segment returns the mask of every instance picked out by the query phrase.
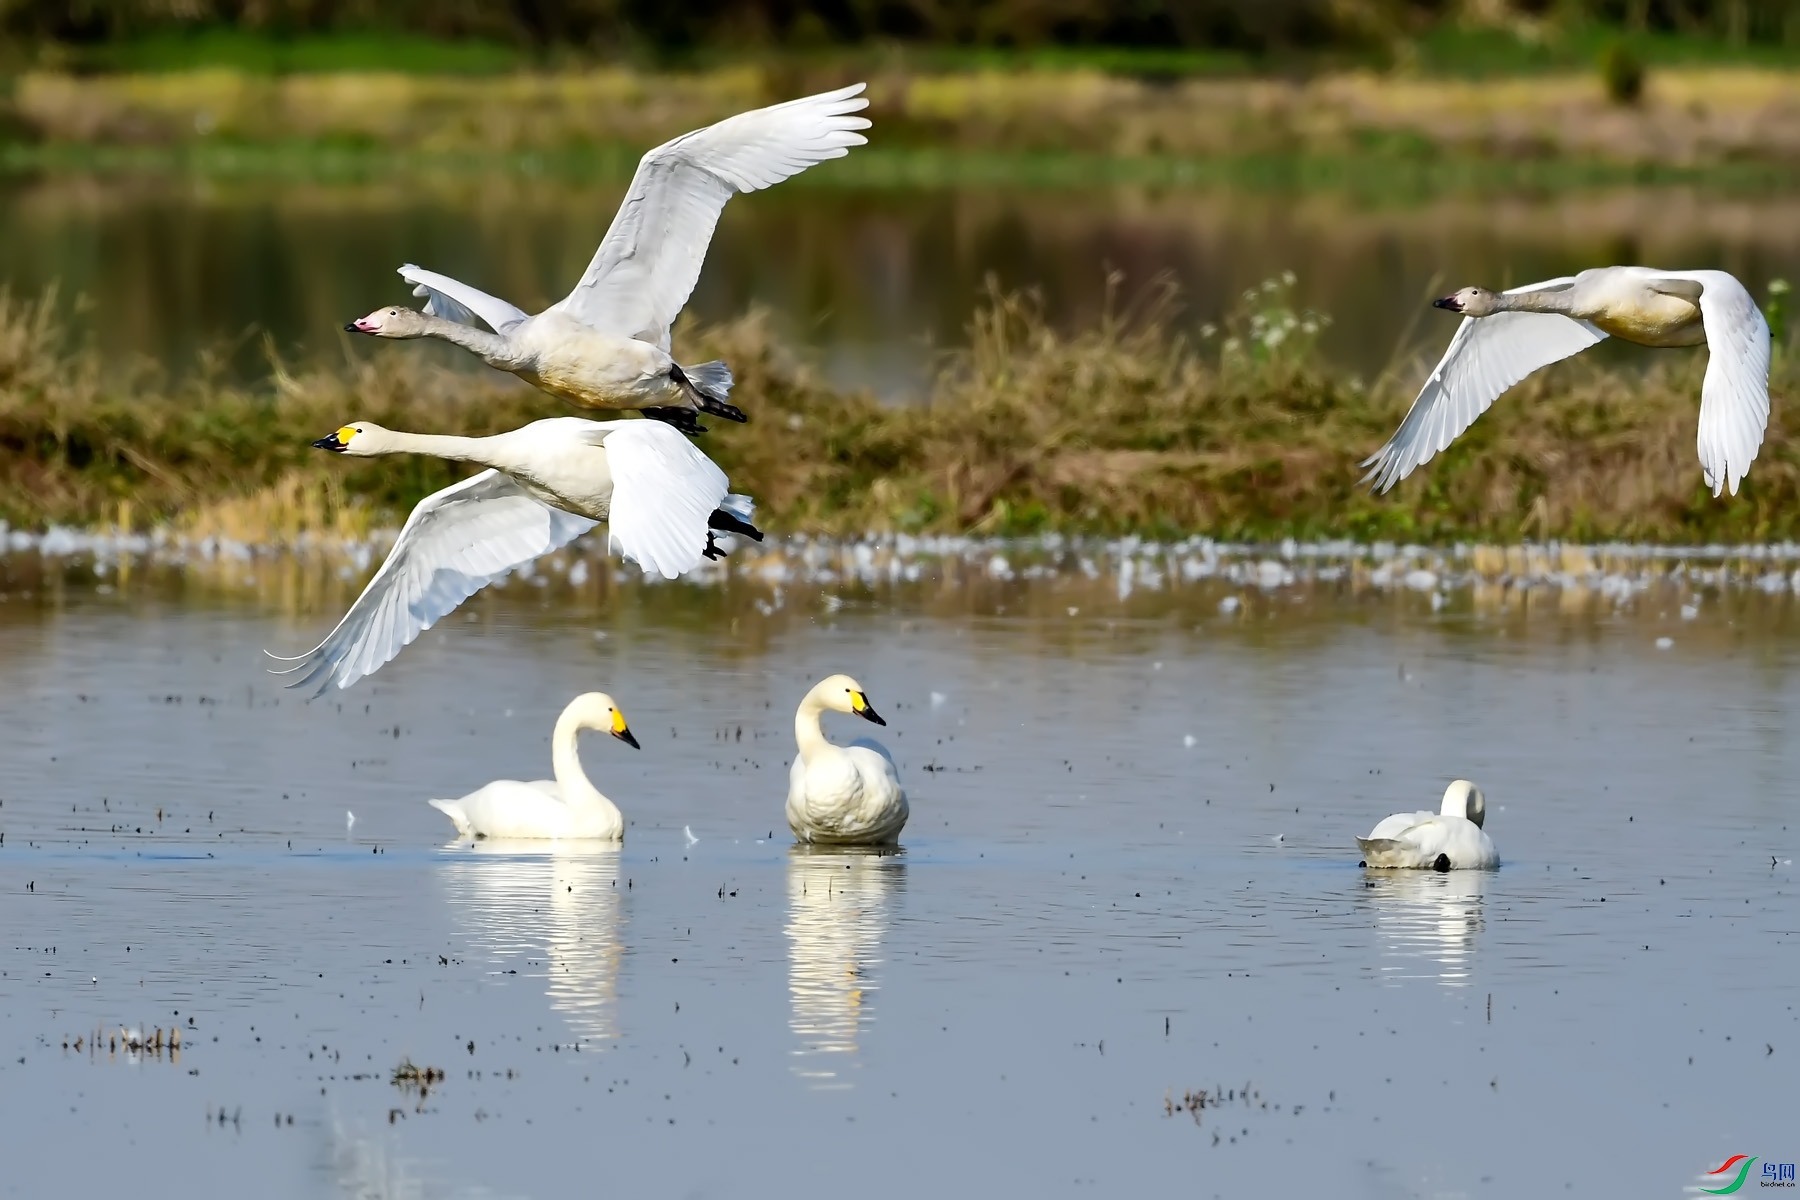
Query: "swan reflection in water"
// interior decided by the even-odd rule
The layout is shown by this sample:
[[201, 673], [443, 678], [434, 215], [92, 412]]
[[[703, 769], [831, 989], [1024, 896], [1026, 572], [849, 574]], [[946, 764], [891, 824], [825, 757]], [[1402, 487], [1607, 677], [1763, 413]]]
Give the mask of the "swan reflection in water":
[[1380, 870], [1367, 872], [1365, 896], [1373, 903], [1382, 959], [1380, 974], [1387, 979], [1426, 978], [1454, 988], [1469, 985], [1476, 938], [1484, 926], [1483, 889], [1490, 873], [1481, 871]]
[[536, 841], [485, 840], [456, 844], [438, 873], [472, 960], [518, 969], [523, 976], [542, 972], [550, 1005], [563, 1016], [578, 1039], [610, 1039], [618, 1036], [615, 995], [622, 954], [619, 847]]
[[843, 1074], [844, 1067], [858, 1065], [859, 1031], [872, 1017], [870, 1003], [879, 984], [882, 942], [887, 929], [891, 894], [903, 885], [904, 865], [891, 849], [796, 845], [790, 851], [788, 866], [791, 1026], [797, 1040], [795, 1073], [818, 1088], [847, 1088], [853, 1085]]

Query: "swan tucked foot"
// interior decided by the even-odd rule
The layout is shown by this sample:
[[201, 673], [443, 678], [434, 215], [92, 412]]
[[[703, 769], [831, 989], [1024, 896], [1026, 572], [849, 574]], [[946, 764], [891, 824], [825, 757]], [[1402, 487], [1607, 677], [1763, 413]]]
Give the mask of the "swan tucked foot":
[[699, 424], [698, 414], [695, 410], [684, 407], [650, 407], [639, 410], [643, 416], [670, 424], [680, 432], [692, 436], [707, 432], [707, 428]]
[[759, 543], [764, 540], [764, 533], [748, 521], [721, 507], [712, 512], [707, 520], [709, 529], [745, 536]]
[[747, 414], [727, 401], [734, 380], [725, 362], [715, 361], [684, 367], [672, 364], [670, 368], [670, 378], [682, 389], [702, 412], [741, 423], [747, 422]]
[[707, 543], [705, 548], [702, 552], [702, 556], [709, 560], [720, 560], [726, 557], [726, 552], [719, 547], [714, 534], [709, 531], [707, 535]]

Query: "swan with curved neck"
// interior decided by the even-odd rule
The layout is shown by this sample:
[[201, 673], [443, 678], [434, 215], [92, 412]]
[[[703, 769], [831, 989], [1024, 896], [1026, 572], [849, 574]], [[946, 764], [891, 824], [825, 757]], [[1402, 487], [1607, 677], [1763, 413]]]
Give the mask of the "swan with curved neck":
[[1366, 838], [1357, 838], [1366, 867], [1447, 870], [1464, 869], [1487, 869], [1499, 866], [1498, 853], [1483, 827], [1485, 819], [1485, 798], [1480, 788], [1470, 781], [1459, 779], [1447, 786], [1438, 812], [1397, 813], [1381, 820]]
[[1449, 445], [1507, 390], [1532, 373], [1611, 337], [1650, 347], [1708, 346], [1709, 356], [1703, 384], [1696, 446], [1705, 482], [1716, 497], [1728, 489], [1733, 495], [1760, 450], [1769, 415], [1770, 332], [1765, 317], [1741, 281], [1716, 270], [1668, 271], [1630, 265], [1594, 269], [1501, 292], [1470, 286], [1433, 303], [1465, 318], [1393, 438], [1362, 464], [1370, 469], [1364, 480], [1384, 492]]
[[887, 725], [871, 706], [860, 683], [840, 673], [822, 680], [805, 695], [797, 710], [794, 724], [798, 753], [792, 765], [786, 815], [791, 829], [799, 841], [817, 844], [886, 844], [897, 840], [910, 812], [891, 754], [874, 740], [860, 739], [848, 746], [838, 746], [827, 739], [820, 724], [823, 713], [832, 711], [855, 715], [878, 725]]
[[577, 838], [621, 841], [625, 830], [621, 810], [592, 784], [579, 762], [577, 739], [581, 729], [603, 730], [636, 749], [639, 745], [612, 697], [593, 691], [577, 696], [565, 707], [552, 732], [553, 781], [495, 781], [458, 800], [433, 799], [428, 802], [451, 818], [461, 838]]
[[453, 278], [407, 263], [398, 273], [427, 301], [423, 312], [390, 305], [346, 325], [348, 331], [395, 339], [434, 337], [450, 342], [572, 404], [599, 409], [639, 409], [688, 433], [700, 433], [699, 412], [744, 422], [746, 414], [728, 402], [733, 376], [723, 361], [682, 367], [670, 356], [670, 329], [695, 286], [722, 208], [733, 194], [764, 189], [866, 142], [863, 84], [746, 112], [672, 140], [644, 155], [618, 214], [572, 293], [536, 315]]

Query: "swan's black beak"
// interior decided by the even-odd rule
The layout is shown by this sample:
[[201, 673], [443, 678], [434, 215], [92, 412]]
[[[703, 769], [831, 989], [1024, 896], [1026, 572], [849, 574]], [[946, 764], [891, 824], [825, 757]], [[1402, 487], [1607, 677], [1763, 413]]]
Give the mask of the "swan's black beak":
[[1456, 296], [1452, 295], [1433, 301], [1433, 307], [1459, 313], [1462, 312], [1462, 305]]
[[613, 736], [635, 749], [641, 749], [640, 744], [633, 733], [627, 728], [621, 728], [613, 732]]
[[860, 692], [851, 692], [852, 708], [855, 714], [878, 725], [886, 726], [887, 722], [870, 706], [864, 694]]
[[311, 443], [312, 447], [339, 453], [343, 452], [347, 447], [346, 443], [338, 437], [340, 431], [319, 439]]

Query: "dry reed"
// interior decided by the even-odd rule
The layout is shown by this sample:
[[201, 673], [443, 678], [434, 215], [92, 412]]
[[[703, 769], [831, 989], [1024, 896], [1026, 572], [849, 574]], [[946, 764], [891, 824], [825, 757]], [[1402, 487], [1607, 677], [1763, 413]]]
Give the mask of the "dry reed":
[[[1791, 355], [1778, 353], [1769, 439], [1740, 496], [1714, 500], [1702, 487], [1693, 444], [1704, 352], [1656, 351], [1642, 374], [1577, 360], [1544, 371], [1510, 393], [1448, 451], [1383, 498], [1360, 489], [1357, 461], [1385, 440], [1410, 402], [1422, 365], [1366, 388], [1321, 362], [1313, 346], [1322, 317], [1292, 311], [1281, 280], [1248, 294], [1223, 328], [1183, 331], [1172, 289], [1154, 286], [1130, 304], [1115, 299], [1095, 326], [1068, 332], [1051, 327], [1030, 295], [992, 295], [973, 317], [969, 348], [946, 358], [925, 403], [894, 406], [827, 386], [774, 342], [756, 315], [713, 329], [683, 329], [681, 352], [729, 359], [750, 424], [714, 428], [702, 444], [760, 504], [760, 522], [771, 531], [1205, 533], [1228, 538], [1328, 537], [1507, 540], [1520, 536], [1686, 542], [1800, 538], [1800, 442], [1787, 431], [1785, 400], [1796, 391]], [[239, 388], [202, 372], [186, 382], [108, 379], [88, 351], [70, 345], [50, 302], [0, 299], [0, 516], [19, 526], [165, 525], [252, 542], [361, 535], [374, 525], [396, 523], [418, 497], [459, 477], [458, 469], [433, 459], [347, 460], [310, 449], [308, 442], [351, 418], [368, 418], [396, 428], [488, 433], [565, 411], [550, 399], [498, 375], [425, 371], [394, 347], [374, 367], [292, 370], [273, 360], [266, 385]]]

